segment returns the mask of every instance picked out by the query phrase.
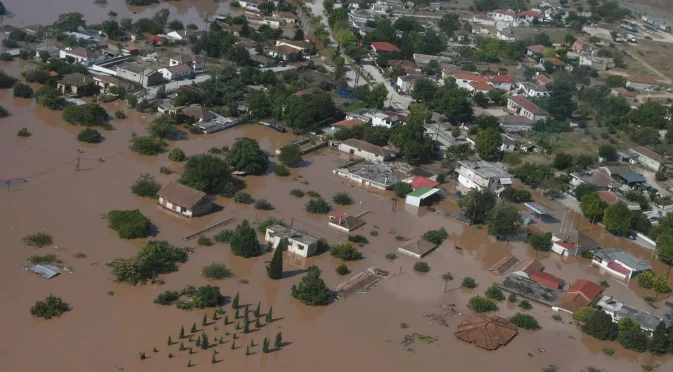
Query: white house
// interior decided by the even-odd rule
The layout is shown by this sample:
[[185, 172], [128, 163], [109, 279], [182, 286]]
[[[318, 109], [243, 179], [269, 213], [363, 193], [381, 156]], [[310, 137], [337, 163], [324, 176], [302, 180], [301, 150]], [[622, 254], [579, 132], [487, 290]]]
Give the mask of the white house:
[[495, 26], [496, 22], [493, 17], [483, 14], [474, 14], [472, 18], [470, 20], [471, 23], [479, 24], [487, 26]]
[[523, 95], [527, 97], [539, 97], [548, 96], [549, 94], [546, 88], [536, 84], [529, 82], [520, 82], [518, 88], [519, 91], [523, 91]]
[[397, 77], [397, 85], [399, 89], [400, 90], [404, 92], [409, 92], [413, 90], [416, 81], [419, 77], [412, 75], [402, 75]]
[[389, 129], [397, 125], [405, 124], [407, 120], [406, 116], [395, 112], [389, 111], [381, 111], [383, 112], [378, 112], [372, 115], [371, 124], [374, 126], [383, 126]]
[[200, 71], [204, 69], [204, 63], [203, 59], [200, 55], [192, 54], [177, 54], [170, 58], [169, 63], [169, 67], [180, 65], [187, 65], [194, 71]]
[[338, 149], [343, 152], [360, 157], [373, 162], [382, 162], [390, 160], [395, 156], [396, 152], [387, 149], [383, 147], [377, 146], [361, 140], [351, 138], [341, 142], [338, 145]]
[[579, 59], [579, 65], [592, 67], [598, 71], [604, 71], [611, 68], [615, 68], [615, 63], [613, 58], [593, 56], [594, 55], [581, 55]]
[[502, 10], [498, 9], [493, 11], [489, 14], [495, 21], [500, 22], [512, 22], [514, 21], [516, 17], [516, 13], [512, 10]]
[[532, 11], [523, 11], [518, 14], [518, 18], [522, 20], [524, 20], [530, 23], [532, 23], [536, 20], [539, 22], [543, 21], [544, 19], [543, 15], [539, 12], [530, 10]]
[[654, 90], [660, 87], [661, 83], [647, 76], [630, 76], [627, 78], [627, 82], [626, 86], [635, 90], [641, 91], [645, 91]]
[[512, 137], [503, 133], [501, 133], [502, 144], [500, 148], [501, 151], [508, 152], [512, 152], [516, 151], [516, 140]]
[[494, 87], [494, 88], [501, 89], [505, 91], [510, 91], [516, 84], [516, 80], [513, 76], [509, 75], [497, 75], [493, 76], [487, 76], [488, 84]]
[[239, 5], [244, 9], [255, 10], [259, 10], [259, 5], [265, 2], [264, 0], [241, 0], [240, 2], [239, 0]]
[[278, 247], [280, 243], [283, 239], [287, 239], [287, 251], [294, 255], [298, 255], [302, 257], [307, 257], [312, 256], [317, 253], [317, 245], [318, 239], [302, 232], [279, 225], [272, 225], [266, 229], [265, 237], [265, 241], [271, 244], [274, 250]]
[[599, 246], [597, 242], [590, 238], [586, 235], [578, 231], [572, 231], [570, 232], [554, 234], [552, 237], [553, 244], [552, 251], [563, 256], [575, 256], [580, 254], [585, 251], [592, 251], [598, 249]]
[[67, 59], [67, 57], [73, 58], [76, 62], [85, 66], [88, 66], [95, 63], [104, 61], [106, 57], [100, 50], [93, 50], [81, 47], [67, 47], [59, 51], [59, 59]]
[[498, 194], [512, 185], [511, 175], [502, 169], [495, 166], [491, 163], [479, 160], [480, 161], [459, 161], [456, 171], [458, 174], [458, 182], [463, 186], [469, 189], [473, 189], [482, 190], [487, 189]]
[[197, 37], [203, 33], [203, 31], [194, 30], [190, 29], [183, 29], [185, 30], [173, 31], [171, 32], [166, 35], [167, 38], [175, 40], [188, 40], [191, 36], [195, 36]]
[[170, 182], [157, 192], [158, 198], [157, 203], [164, 208], [175, 212], [187, 217], [194, 217], [208, 213], [213, 208], [212, 199], [206, 194], [200, 191], [178, 183]]
[[162, 74], [163, 78], [167, 80], [177, 80], [185, 78], [192, 74], [192, 70], [189, 65], [180, 64], [165, 68], [161, 68], [156, 71]]
[[591, 263], [598, 266], [611, 274], [620, 278], [631, 278], [638, 275], [642, 272], [651, 270], [651, 267], [648, 261], [640, 260], [628, 253], [622, 251], [616, 248], [608, 248], [595, 251]]
[[660, 322], [664, 321], [668, 330], [671, 328], [671, 321], [666, 318], [662, 318], [653, 314], [633, 308], [609, 296], [602, 296], [596, 305], [598, 309], [603, 311], [612, 317], [613, 322], [617, 322], [621, 319], [627, 317], [636, 322], [640, 327], [644, 331], [648, 334], [652, 334]]
[[487, 94], [491, 91], [495, 89], [491, 85], [484, 82], [474, 82], [469, 84], [467, 89], [474, 94], [479, 93]]
[[506, 133], [517, 133], [526, 132], [532, 130], [535, 124], [535, 121], [531, 120], [524, 116], [518, 115], [507, 115], [499, 117], [500, 126], [504, 131]]
[[549, 116], [549, 113], [548, 113], [524, 97], [522, 96], [514, 96], [508, 98], [507, 109], [517, 115], [521, 115], [531, 120], [535, 121], [542, 120]]

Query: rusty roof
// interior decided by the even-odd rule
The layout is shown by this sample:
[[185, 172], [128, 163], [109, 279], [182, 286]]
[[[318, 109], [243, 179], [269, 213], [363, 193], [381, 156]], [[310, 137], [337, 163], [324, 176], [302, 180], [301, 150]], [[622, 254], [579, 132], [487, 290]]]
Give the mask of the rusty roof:
[[556, 306], [569, 312], [573, 313], [582, 308], [589, 306], [594, 299], [599, 296], [603, 289], [599, 284], [583, 279], [578, 279], [570, 286], [566, 294], [559, 299]]
[[422, 257], [430, 252], [436, 248], [437, 244], [431, 242], [424, 239], [417, 239], [408, 242], [400, 246], [399, 249], [417, 254]]
[[523, 261], [518, 265], [515, 267], [513, 271], [522, 271], [526, 273], [532, 272], [535, 271], [541, 271], [544, 267], [540, 261], [538, 259], [534, 258], [530, 258]]
[[512, 268], [520, 262], [518, 258], [514, 256], [506, 256], [497, 263], [490, 268], [489, 267], [489, 271], [495, 274], [503, 275], [510, 271]]
[[200, 191], [178, 183], [171, 182], [158, 191], [157, 195], [172, 203], [188, 209], [192, 208], [205, 198], [207, 198], [206, 194]]
[[454, 334], [459, 339], [466, 342], [474, 344], [486, 350], [494, 350], [501, 346], [504, 346], [518, 334], [517, 327], [509, 323], [507, 319], [498, 316], [474, 315], [462, 321], [458, 326]]

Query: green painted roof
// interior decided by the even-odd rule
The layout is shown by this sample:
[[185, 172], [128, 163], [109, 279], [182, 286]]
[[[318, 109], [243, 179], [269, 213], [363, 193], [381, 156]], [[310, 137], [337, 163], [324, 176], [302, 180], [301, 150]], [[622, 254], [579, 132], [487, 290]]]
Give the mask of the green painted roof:
[[423, 196], [424, 195], [432, 190], [432, 188], [426, 187], [422, 187], [408, 194], [408, 196], [419, 197]]

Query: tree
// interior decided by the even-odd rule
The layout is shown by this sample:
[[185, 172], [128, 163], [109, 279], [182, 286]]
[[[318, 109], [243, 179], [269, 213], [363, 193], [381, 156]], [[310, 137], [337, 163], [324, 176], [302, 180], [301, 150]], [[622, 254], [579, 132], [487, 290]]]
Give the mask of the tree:
[[178, 138], [181, 133], [177, 127], [177, 123], [176, 119], [172, 116], [168, 115], [164, 115], [155, 119], [148, 125], [147, 129], [148, 133], [154, 137], [165, 139], [169, 139], [174, 140]]
[[362, 253], [354, 246], [350, 243], [335, 245], [330, 249], [330, 254], [334, 257], [339, 258], [345, 261], [349, 261], [358, 260], [362, 258]]
[[667, 328], [665, 323], [662, 320], [657, 326], [654, 331], [652, 335], [648, 349], [652, 353], [656, 355], [662, 355], [666, 354], [668, 347], [669, 342], [667, 334]]
[[667, 108], [658, 102], [653, 100], [645, 102], [636, 109], [635, 110], [631, 110], [628, 116], [632, 124], [636, 127], [644, 126], [659, 129], [665, 129], [668, 122], [665, 118], [667, 114]]
[[573, 159], [574, 159], [572, 155], [561, 152], [555, 154], [555, 157], [553, 161], [553, 165], [556, 169], [560, 170], [564, 170], [570, 167], [573, 163]]
[[82, 13], [74, 12], [64, 13], [59, 15], [57, 20], [52, 25], [52, 35], [56, 38], [68, 31], [73, 32], [77, 31], [78, 28], [85, 25], [84, 17]]
[[648, 342], [648, 338], [642, 330], [639, 324], [627, 317], [620, 319], [617, 325], [618, 327], [618, 332], [617, 341], [625, 348], [639, 352], [643, 352], [647, 350]]
[[247, 258], [259, 256], [260, 251], [260, 245], [255, 231], [253, 227], [251, 227], [247, 219], [244, 219], [236, 228], [230, 240], [231, 251], [236, 255]]
[[594, 184], [586, 183], [582, 183], [574, 188], [573, 192], [577, 200], [581, 201], [584, 196], [588, 194], [596, 191], [596, 187]]
[[490, 129], [483, 130], [477, 133], [475, 144], [476, 142], [475, 148], [476, 152], [484, 159], [491, 159], [495, 157], [499, 154], [502, 144], [502, 140], [500, 132], [494, 128], [488, 128]]
[[50, 294], [44, 301], [37, 301], [34, 306], [30, 308], [30, 314], [34, 316], [39, 317], [46, 319], [51, 319], [52, 317], [56, 317], [69, 310], [69, 305], [63, 301], [60, 297], [56, 297]]
[[[218, 280], [230, 278], [230, 277], [234, 276], [233, 272], [222, 263], [213, 263], [202, 268], [202, 275], [207, 278], [212, 279]], [[215, 317], [216, 313], [213, 315], [214, 319], [212, 320], [217, 320]]]
[[168, 155], [168, 159], [175, 162], [180, 162], [185, 160], [185, 154], [183, 150], [177, 147], [172, 149], [171, 150]]
[[413, 191], [413, 190], [412, 186], [408, 183], [399, 181], [401, 182], [398, 182], [393, 185], [393, 189], [398, 197], [402, 198], [407, 197], [405, 196]]
[[330, 212], [332, 208], [331, 204], [324, 200], [324, 199], [320, 197], [318, 198], [311, 198], [306, 205], [306, 211], [310, 213], [317, 214], [326, 214]]
[[498, 287], [497, 285], [493, 284], [486, 290], [485, 295], [488, 298], [498, 301], [504, 301], [505, 297], [503, 293]]
[[478, 296], [474, 296], [469, 299], [468, 305], [471, 309], [477, 313], [480, 313], [496, 311], [498, 310], [498, 306], [491, 300], [487, 298]]
[[585, 217], [592, 220], [596, 219], [600, 221], [604, 216], [605, 211], [608, 206], [607, 202], [601, 199], [597, 192], [590, 192], [581, 197], [580, 208]]
[[620, 201], [615, 204], [605, 209], [603, 220], [606, 229], [614, 234], [622, 236], [628, 234], [631, 230], [631, 214], [627, 205], [623, 202]]
[[621, 76], [617, 75], [611, 75], [605, 78], [605, 85], [609, 88], [626, 87], [627, 80], [626, 77]]
[[142, 155], [146, 155], [153, 156], [159, 154], [168, 144], [161, 139], [151, 137], [141, 136], [132, 137], [130, 149]]
[[100, 133], [96, 130], [91, 128], [85, 128], [78, 134], [77, 139], [80, 141], [87, 143], [99, 143], [102, 141], [102, 137]]
[[278, 280], [282, 278], [283, 266], [283, 251], [287, 248], [287, 243], [286, 239], [282, 239], [279, 243], [275, 249], [272, 259], [270, 263], [266, 268], [268, 277], [274, 280]]
[[433, 100], [435, 96], [437, 90], [437, 86], [431, 81], [427, 79], [421, 79], [416, 80], [412, 91], [411, 96], [414, 100], [421, 102], [429, 102]]
[[302, 152], [300, 146], [296, 144], [289, 144], [281, 148], [278, 158], [281, 163], [286, 166], [292, 167], [297, 165], [298, 163], [302, 161]]
[[510, 202], [515, 203], [523, 203], [528, 202], [532, 200], [532, 196], [530, 192], [526, 190], [517, 189], [511, 188], [507, 188], [501, 192], [500, 196], [504, 199]]
[[473, 99], [476, 105], [481, 107], [483, 108], [487, 108], [490, 102], [489, 97], [485, 94], [482, 92], [478, 92], [474, 94]]
[[204, 154], [190, 157], [185, 165], [185, 171], [178, 182], [209, 194], [224, 194], [232, 197], [235, 192], [235, 188], [232, 182], [231, 170], [224, 160], [214, 155]]
[[50, 85], [44, 85], [37, 93], [37, 103], [52, 110], [57, 110], [58, 106], [61, 101], [61, 95], [59, 91], [54, 87]]
[[220, 292], [220, 288], [217, 286], [205, 285], [207, 286], [200, 286], [195, 293], [192, 298], [192, 303], [194, 307], [201, 309], [208, 307], [214, 307], [219, 306], [222, 302], [222, 296]]
[[2, 106], [0, 106], [0, 118], [3, 118], [9, 116], [9, 112]]
[[582, 327], [582, 331], [600, 340], [616, 340], [618, 333], [618, 329], [617, 324], [614, 323], [610, 315], [602, 311], [595, 311]]
[[298, 300], [307, 305], [312, 306], [325, 306], [328, 302], [330, 291], [320, 276], [321, 271], [317, 266], [313, 265], [308, 268], [308, 272], [306, 276], [302, 278], [298, 285], [293, 285], [291, 289], [291, 295]]
[[270, 342], [268, 338], [266, 336], [263, 341], [263, 345], [262, 349], [264, 353], [268, 353], [269, 351], [269, 346]]
[[657, 243], [656, 247], [657, 253], [657, 257], [659, 261], [669, 266], [669, 269], [666, 277], [666, 281], [670, 275], [671, 269], [673, 266], [673, 234], [668, 229], [657, 238]]
[[412, 163], [417, 163], [425, 161], [432, 156], [434, 146], [432, 140], [425, 134], [424, 119], [428, 109], [424, 106], [420, 107], [412, 106], [411, 112], [407, 124], [395, 127], [390, 141], [397, 146], [400, 146], [405, 158]]
[[438, 245], [442, 244], [444, 240], [445, 240], [450, 236], [444, 227], [439, 228], [441, 229], [433, 230], [429, 230], [422, 234], [421, 238], [423, 239], [431, 242]]
[[161, 9], [155, 13], [152, 19], [153, 21], [163, 27], [165, 27], [166, 24], [170, 13], [169, 9]]
[[0, 16], [5, 15], [6, 15], [6, 9], [4, 5], [4, 3], [3, 5], [1, 1], [0, 4]]
[[531, 330], [538, 330], [542, 328], [537, 321], [533, 316], [526, 314], [518, 313], [518, 311], [515, 315], [510, 318], [510, 322], [515, 325], [521, 328]]
[[529, 236], [528, 241], [530, 245], [534, 250], [546, 252], [550, 251], [553, 245], [552, 238], [552, 233], [547, 232], [545, 233], [534, 233]]
[[650, 271], [646, 271], [637, 276], [638, 285], [643, 288], [648, 289], [649, 289], [653, 288], [654, 284], [654, 278], [655, 280], [654, 274]]
[[243, 137], [236, 141], [228, 153], [226, 160], [234, 169], [252, 174], [259, 175], [264, 174], [268, 167], [269, 161], [266, 153], [259, 147], [259, 143], [254, 139]]
[[631, 139], [635, 142], [641, 145], [646, 146], [650, 145], [651, 146], [659, 144], [659, 133], [656, 128], [646, 127], [642, 127], [634, 130], [631, 134]]
[[268, 324], [272, 322], [273, 320], [272, 306], [271, 306], [265, 317], [265, 322]]
[[142, 177], [138, 180], [130, 187], [133, 194], [143, 197], [154, 198], [158, 197], [157, 196], [157, 192], [162, 188], [161, 184], [156, 181], [154, 177], [147, 173], [140, 176]]
[[13, 92], [14, 97], [27, 98], [32, 98], [33, 94], [34, 94], [33, 89], [29, 86], [25, 84], [21, 83], [17, 83], [14, 87]]
[[[239, 304], [240, 294], [241, 293], [237, 292], [233, 300], [232, 301], [232, 308], [237, 309], [239, 308]], [[236, 318], [238, 318], [237, 316]]]
[[144, 238], [150, 234], [151, 225], [149, 220], [137, 209], [133, 210], [113, 210], [107, 213], [108, 227], [118, 232], [119, 238], [126, 239]]
[[280, 332], [279, 331], [276, 335], [274, 343], [274, 347], [279, 350], [282, 345], [282, 333]]
[[460, 161], [466, 160], [475, 154], [475, 152], [472, 148], [470, 144], [466, 143], [462, 144], [449, 146], [446, 150], [445, 157], [442, 163], [442, 167], [447, 169], [451, 172], [455, 169], [457, 162]]
[[136, 285], [139, 283], [144, 283], [151, 279], [155, 279], [158, 275], [177, 271], [177, 262], [184, 263], [187, 259], [187, 252], [182, 249], [174, 247], [165, 241], [148, 241], [141, 249], [134, 258], [116, 263], [112, 266], [112, 273], [115, 277], [115, 282]]
[[473, 223], [482, 224], [486, 222], [489, 212], [495, 207], [496, 201], [496, 195], [489, 190], [476, 190], [472, 189], [463, 198], [458, 199], [458, 204], [466, 218], [467, 218]]
[[495, 128], [496, 129], [500, 128], [500, 121], [498, 117], [487, 115], [483, 115], [478, 117], [475, 119], [475, 124], [477, 124], [479, 128], [479, 129], [484, 130], [491, 128]]
[[112, 129], [108, 121], [109, 115], [105, 109], [97, 104], [84, 104], [82, 105], [75, 105], [66, 107], [63, 111], [62, 115], [64, 120], [70, 123], [86, 126], [101, 126], [106, 129]]
[[3, 71], [0, 70], [0, 89], [4, 89], [11, 88], [17, 81], [17, 79]]
[[120, 32], [120, 28], [118, 23], [114, 20], [107, 20], [103, 22], [101, 26], [101, 30], [108, 38], [112, 40], [116, 40], [117, 37]]
[[488, 220], [488, 234], [494, 236], [498, 239], [501, 239], [502, 237], [516, 233], [522, 225], [523, 221], [518, 210], [514, 205], [507, 203], [501, 203], [494, 208], [490, 213]]

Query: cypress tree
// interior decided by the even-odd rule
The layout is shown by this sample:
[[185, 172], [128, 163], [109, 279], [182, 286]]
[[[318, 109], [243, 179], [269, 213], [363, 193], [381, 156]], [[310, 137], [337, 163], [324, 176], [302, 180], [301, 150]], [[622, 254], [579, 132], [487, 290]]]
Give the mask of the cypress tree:
[[223, 344], [224, 342], [224, 338], [223, 337], [219, 339], [218, 344]]
[[[198, 337], [196, 341], [196, 346], [199, 347], [201, 346], [201, 337]], [[190, 350], [191, 352], [191, 347]]]
[[184, 338], [184, 328], [182, 325], [181, 328], [179, 335], [179, 338], [182, 339]]
[[269, 343], [270, 343], [269, 339], [265, 337], [263, 343], [263, 351], [264, 353], [268, 353], [269, 351]]
[[244, 315], [244, 321], [243, 319], [244, 325], [244, 333], [249, 333], [249, 323], [250, 323], [247, 311], [246, 312]]
[[236, 333], [234, 332], [233, 336], [231, 337], [235, 340], [238, 338]]
[[155, 353], [159, 351], [156, 347], [153, 347], [153, 352], [155, 352]]
[[216, 362], [216, 357], [215, 350], [213, 350], [213, 352], [211, 360], [211, 364], [216, 364], [217, 360]]
[[246, 346], [246, 356], [250, 355], [249, 348], [249, 346]]
[[175, 356], [171, 353], [169, 353], [168, 356], [169, 359], [173, 358]]
[[190, 330], [191, 333], [195, 333], [197, 330], [195, 322], [191, 328], [191, 332]]
[[255, 346], [254, 341], [254, 339], [251, 339], [250, 345], [248, 346], [253, 347]]
[[650, 352], [656, 355], [662, 355], [666, 353], [669, 345], [668, 344], [669, 340], [667, 334], [666, 325], [662, 320], [657, 326], [654, 331], [651, 338], [649, 348]]
[[265, 321], [267, 324], [272, 322], [273, 320], [272, 309], [272, 305], [266, 315], [265, 320]]
[[240, 322], [241, 321], [237, 322], [236, 329], [236, 330], [240, 330]]
[[207, 316], [204, 312], [204, 314], [202, 322], [202, 326], [205, 326], [203, 327], [207, 326], [208, 322], [207, 324]]
[[249, 311], [249, 304], [246, 304], [245, 307], [245, 309], [246, 315]]
[[291, 295], [303, 303], [310, 306], [323, 306], [327, 304], [330, 295], [330, 291], [320, 276], [321, 271], [317, 266], [313, 265], [308, 268], [308, 274], [302, 278], [298, 285], [293, 285], [291, 288]]
[[232, 306], [234, 309], [238, 309], [239, 303], [239, 293], [238, 291], [234, 298], [232, 302]]
[[146, 358], [145, 352], [139, 352], [140, 356], [141, 361], [142, 360], [145, 360]]
[[282, 333], [280, 332], [278, 332], [275, 339], [274, 346], [274, 347], [278, 349], [281, 347], [282, 343]]
[[201, 347], [205, 350], [206, 349], [209, 347], [209, 340], [207, 334], [204, 332], [202, 335]]
[[230, 239], [230, 247], [232, 253], [238, 256], [246, 258], [255, 257], [260, 254], [260, 244], [255, 230], [249, 223], [247, 219], [244, 219], [236, 228]]
[[233, 350], [237, 349], [236, 348], [235, 344], [236, 346], [235, 341], [236, 340], [232, 341], [232, 344], [231, 349]]
[[254, 312], [254, 314], [258, 319], [260, 315], [260, 310], [261, 302], [258, 302], [258, 304]]
[[191, 361], [192, 360], [189, 360], [187, 366], [189, 368], [192, 366]]
[[259, 317], [257, 317], [256, 320], [255, 326], [256, 328], [260, 328], [261, 327]]
[[282, 278], [283, 266], [283, 252], [286, 248], [287, 244], [286, 239], [282, 239], [279, 243], [275, 250], [270, 263], [266, 268], [268, 277], [273, 280], [278, 280]]
[[183, 342], [180, 342], [180, 345], [179, 350], [181, 351], [185, 350], [185, 348]]
[[218, 320], [217, 313], [218, 312], [214, 312], [212, 318], [213, 321], [217, 321]]
[[238, 307], [236, 310], [235, 317], [237, 319], [239, 319], [240, 315]]
[[224, 322], [223, 320], [225, 326], [228, 325], [228, 317], [229, 316], [225, 315], [224, 320]]
[[169, 334], [167, 343], [169, 346], [172, 345], [172, 340], [170, 335]]

